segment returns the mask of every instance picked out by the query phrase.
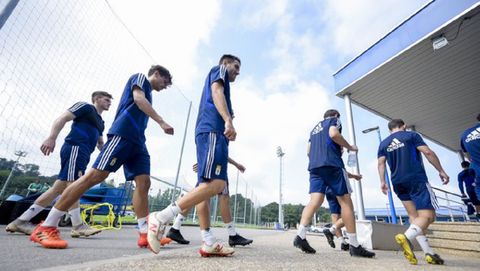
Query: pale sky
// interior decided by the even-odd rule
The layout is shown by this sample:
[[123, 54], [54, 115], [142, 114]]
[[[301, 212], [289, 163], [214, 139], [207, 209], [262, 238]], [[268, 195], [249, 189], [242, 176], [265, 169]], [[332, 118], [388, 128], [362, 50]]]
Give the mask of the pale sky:
[[[306, 148], [310, 130], [322, 117], [325, 110], [336, 107], [345, 117], [344, 101], [334, 95], [332, 74], [428, 2], [415, 0], [361, 1], [334, 0], [326, 1], [303, 0], [239, 1], [131, 1], [109, 0], [113, 9], [154, 59], [150, 58], [126, 32], [102, 1], [84, 1], [74, 4], [62, 4], [61, 8], [46, 2], [19, 4], [17, 21], [9, 21], [0, 32], [0, 38], [7, 38], [6, 44], [0, 52], [0, 63], [10, 67], [0, 70], [0, 90], [5, 90], [0, 98], [14, 96], [16, 89], [27, 89], [28, 100], [40, 99], [37, 104], [49, 104], [48, 109], [38, 106], [42, 110], [41, 119], [33, 106], [22, 105], [23, 113], [16, 113], [13, 107], [8, 113], [0, 113], [0, 125], [19, 127], [1, 119], [14, 117], [33, 124], [13, 135], [2, 134], [0, 144], [6, 144], [13, 138], [21, 138], [24, 134], [35, 135], [34, 139], [15, 139], [2, 155], [7, 156], [18, 148], [31, 148], [30, 161], [45, 165], [49, 174], [55, 174], [58, 169], [58, 154], [63, 138], [57, 140], [57, 149], [51, 158], [45, 159], [40, 155], [37, 147], [47, 135], [54, 118], [78, 100], [88, 100], [89, 93], [100, 88], [108, 91], [118, 98], [129, 75], [138, 72], [146, 72], [154, 60], [171, 70], [174, 80], [174, 87], [154, 95], [154, 108], [176, 129], [174, 137], [163, 134], [155, 122], [150, 121], [147, 131], [147, 143], [152, 161], [152, 175], [172, 182], [175, 177], [189, 101], [193, 103], [182, 165], [179, 178], [193, 186], [196, 178], [190, 167], [195, 162], [194, 127], [204, 79], [211, 67], [215, 65], [222, 54], [231, 52], [242, 59], [241, 74], [231, 86], [232, 103], [235, 113], [234, 124], [238, 133], [237, 140], [230, 143], [230, 156], [246, 166], [247, 170], [240, 178], [242, 194], [247, 183], [261, 205], [278, 200], [279, 161], [275, 154], [277, 146], [281, 146], [286, 154], [284, 158], [284, 202], [306, 204], [309, 198]], [[366, 208], [385, 207], [388, 198], [380, 192], [376, 164], [377, 139], [375, 134], [363, 135], [360, 130], [379, 125], [384, 138], [387, 134], [386, 121], [364, 110], [354, 106], [353, 110], [359, 149], [359, 159]], [[447, 189], [457, 192], [456, 175], [460, 169], [457, 154], [429, 144], [437, 153], [452, 180]], [[21, 69], [14, 65], [16, 58], [6, 54], [20, 51], [33, 57], [36, 69], [33, 76], [22, 81]], [[435, 170], [425, 161], [432, 186], [441, 186]], [[105, 113], [106, 128], [110, 126], [119, 100], [115, 99], [111, 111]], [[231, 192], [235, 190], [236, 169], [230, 167]], [[344, 136], [348, 139], [348, 130], [344, 117]], [[119, 180], [123, 178], [120, 170], [114, 177]], [[42, 13], [50, 15], [51, 19], [43, 19]], [[13, 33], [22, 32], [15, 41]], [[38, 87], [43, 94], [34, 94]], [[154, 182], [153, 191], [160, 186]], [[34, 24], [37, 12], [40, 19]], [[12, 102], [1, 105], [11, 106]]]

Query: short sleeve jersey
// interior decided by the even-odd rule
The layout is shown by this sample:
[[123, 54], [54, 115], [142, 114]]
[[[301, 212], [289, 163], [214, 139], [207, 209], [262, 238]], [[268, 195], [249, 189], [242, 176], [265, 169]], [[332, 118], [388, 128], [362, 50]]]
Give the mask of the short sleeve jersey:
[[477, 124], [477, 125], [466, 130], [464, 132], [461, 136], [461, 147], [463, 151], [469, 153], [471, 157], [472, 161], [472, 162], [476, 167], [480, 166], [480, 123]]
[[104, 122], [101, 117], [98, 113], [93, 105], [83, 102], [78, 102], [67, 110], [76, 116], [75, 117], [71, 126], [71, 130], [65, 139], [65, 142], [71, 145], [77, 145], [82, 147], [90, 153], [93, 152], [98, 141], [99, 136], [101, 136], [104, 130]]
[[341, 146], [334, 142], [329, 135], [329, 130], [332, 126], [337, 128], [341, 133], [342, 129], [340, 120], [334, 117], [325, 119], [316, 125], [311, 132], [309, 140], [310, 144], [309, 159], [309, 164], [308, 169], [311, 170], [318, 167], [329, 166], [341, 168], [345, 168], [343, 161], [341, 157], [342, 155]]
[[233, 117], [233, 112], [230, 97], [230, 86], [228, 77], [228, 73], [224, 65], [219, 65], [212, 68], [206, 77], [199, 108], [195, 131], [196, 134], [212, 132], [223, 133], [225, 129], [225, 122], [217, 110], [213, 101], [212, 92], [212, 83], [219, 82], [223, 83], [225, 99], [226, 99], [227, 108], [231, 116]]
[[415, 182], [424, 182], [428, 181], [425, 171], [421, 154], [417, 147], [426, 145], [426, 144], [420, 135], [416, 132], [404, 131], [399, 131], [392, 134], [382, 141], [379, 147], [377, 156], [380, 158], [385, 156], [391, 171], [392, 184], [400, 183]]
[[146, 140], [145, 135], [145, 130], [149, 119], [148, 115], [141, 111], [134, 101], [133, 94], [134, 87], [140, 88], [144, 93], [147, 100], [152, 104], [152, 87], [144, 74], [138, 73], [130, 77], [125, 87], [119, 103], [114, 121], [107, 135], [117, 135], [139, 145], [144, 145]]

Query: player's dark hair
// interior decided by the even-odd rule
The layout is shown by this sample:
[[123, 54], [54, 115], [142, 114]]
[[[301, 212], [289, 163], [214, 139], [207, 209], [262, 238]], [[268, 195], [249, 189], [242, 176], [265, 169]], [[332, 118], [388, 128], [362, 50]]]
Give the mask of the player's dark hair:
[[331, 117], [335, 117], [339, 118], [340, 117], [340, 113], [335, 109], [331, 109], [327, 110], [324, 114], [324, 119]]
[[467, 161], [463, 161], [462, 163], [461, 161], [461, 167], [464, 168], [468, 168], [470, 165], [471, 164]]
[[480, 114], [478, 114], [476, 119], [479, 121], [480, 121]]
[[390, 131], [391, 131], [396, 128], [399, 128], [405, 125], [405, 122], [401, 119], [393, 119], [388, 123], [388, 127]]
[[108, 97], [112, 99], [113, 99], [113, 96], [107, 92], [103, 91], [96, 91], [92, 93], [91, 98], [93, 104], [94, 102], [96, 98], [96, 97], [100, 96], [101, 97]]
[[153, 74], [157, 71], [160, 75], [161, 76], [165, 77], [169, 79], [169, 83], [173, 82], [172, 81], [172, 77], [169, 71], [169, 70], [164, 67], [160, 65], [152, 65], [150, 69], [149, 68], [148, 76], [154, 75]]
[[241, 61], [239, 57], [229, 54], [226, 54], [222, 55], [222, 56], [219, 61], [219, 65], [221, 65], [225, 59], [228, 63], [232, 62], [236, 60], [241, 64]]

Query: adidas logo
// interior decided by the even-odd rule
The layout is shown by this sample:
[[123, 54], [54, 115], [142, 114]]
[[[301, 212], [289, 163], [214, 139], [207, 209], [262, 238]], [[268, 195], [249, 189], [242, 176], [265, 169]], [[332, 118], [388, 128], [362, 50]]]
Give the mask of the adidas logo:
[[397, 139], [395, 137], [387, 148], [387, 152], [391, 152], [395, 150], [405, 146], [404, 143], [401, 142]]
[[323, 130], [323, 126], [322, 128], [321, 123], [320, 123], [316, 126], [315, 127], [312, 132], [311, 135], [314, 135], [319, 133]]
[[465, 141], [467, 143], [474, 140], [480, 139], [480, 128], [478, 128], [474, 130], [469, 134], [468, 135]]

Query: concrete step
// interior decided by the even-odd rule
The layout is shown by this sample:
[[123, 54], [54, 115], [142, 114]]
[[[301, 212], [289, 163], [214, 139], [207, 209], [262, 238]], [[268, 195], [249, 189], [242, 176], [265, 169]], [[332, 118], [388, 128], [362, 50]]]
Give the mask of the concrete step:
[[480, 223], [476, 222], [457, 222], [451, 223], [453, 222], [435, 222], [429, 226], [429, 230], [433, 231], [437, 231], [458, 232], [479, 233], [480, 233]]
[[455, 240], [464, 241], [469, 241], [480, 242], [480, 232], [476, 233], [466, 232], [457, 232], [445, 231], [441, 231], [435, 230], [437, 231], [430, 231], [432, 232], [426, 235], [430, 238]]
[[438, 248], [454, 249], [459, 250], [480, 252], [480, 242], [476, 241], [467, 241], [463, 240], [447, 239], [437, 238], [430, 236], [428, 238], [431, 247]]

